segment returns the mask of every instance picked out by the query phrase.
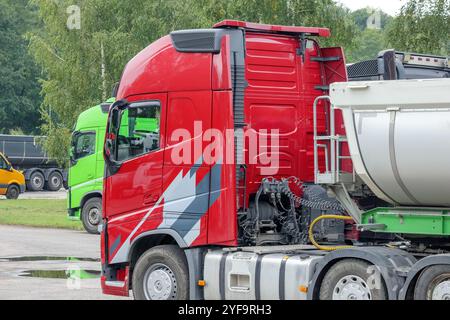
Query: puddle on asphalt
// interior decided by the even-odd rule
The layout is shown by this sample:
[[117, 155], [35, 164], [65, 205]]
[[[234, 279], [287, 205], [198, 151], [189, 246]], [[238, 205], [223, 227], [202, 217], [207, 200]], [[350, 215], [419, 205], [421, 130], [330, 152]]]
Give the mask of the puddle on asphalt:
[[99, 278], [101, 274], [101, 271], [92, 270], [70, 269], [65, 270], [28, 270], [24, 271], [19, 274], [20, 277], [45, 278], [56, 279], [92, 279]]
[[63, 257], [43, 256], [22, 256], [18, 257], [0, 258], [0, 262], [22, 262], [43, 261], [56, 261], [75, 262], [79, 261], [96, 262], [100, 262], [100, 259], [92, 258], [67, 257]]

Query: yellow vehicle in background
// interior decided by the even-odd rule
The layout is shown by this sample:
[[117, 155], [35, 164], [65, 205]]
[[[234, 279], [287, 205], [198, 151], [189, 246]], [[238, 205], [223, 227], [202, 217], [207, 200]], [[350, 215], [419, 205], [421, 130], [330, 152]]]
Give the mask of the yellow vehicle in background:
[[2, 153], [0, 153], [0, 195], [5, 195], [9, 199], [18, 199], [19, 195], [25, 191], [25, 179], [24, 175], [20, 172], [14, 169], [10, 163]]

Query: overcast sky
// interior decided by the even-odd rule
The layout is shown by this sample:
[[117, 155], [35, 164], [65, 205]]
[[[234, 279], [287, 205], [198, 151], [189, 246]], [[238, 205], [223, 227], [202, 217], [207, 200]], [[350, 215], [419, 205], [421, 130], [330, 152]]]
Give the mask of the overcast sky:
[[400, 7], [408, 1], [405, 0], [335, 0], [343, 4], [352, 10], [355, 10], [369, 6], [370, 7], [378, 8], [389, 14], [393, 16], [399, 13]]

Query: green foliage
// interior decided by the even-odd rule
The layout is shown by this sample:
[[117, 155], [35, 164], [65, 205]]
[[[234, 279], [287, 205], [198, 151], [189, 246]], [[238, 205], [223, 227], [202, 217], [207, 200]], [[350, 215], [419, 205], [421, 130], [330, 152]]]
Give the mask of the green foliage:
[[394, 20], [389, 29], [387, 36], [390, 46], [394, 47], [398, 50], [441, 55], [450, 55], [450, 0], [410, 0], [403, 7], [399, 16]]
[[24, 131], [20, 128], [13, 128], [15, 129], [10, 129], [9, 132], [10, 135], [25, 135]]
[[[374, 59], [380, 51], [386, 49], [385, 31], [393, 20], [393, 18], [384, 12], [373, 8], [367, 7], [352, 12], [351, 14], [352, 18], [358, 27], [359, 31], [356, 40], [355, 38], [356, 45], [347, 49], [346, 54], [347, 62], [356, 62], [365, 60]], [[380, 29], [371, 29], [367, 28], [367, 20], [374, 14], [380, 14]]]
[[385, 43], [385, 39], [384, 34], [382, 30], [370, 29], [366, 29], [363, 31], [361, 31], [357, 39], [358, 45], [350, 50], [346, 50], [346, 56], [347, 62], [355, 62], [373, 59], [377, 57], [378, 53], [386, 48]]
[[2, 101], [0, 105], [0, 133], [7, 133], [19, 127], [23, 133], [34, 133], [38, 131], [39, 121], [39, 106], [41, 103], [40, 90], [40, 86], [37, 80], [39, 76], [39, 70], [33, 59], [28, 53], [28, 43], [24, 37], [25, 33], [32, 28], [36, 28], [38, 21], [35, 8], [27, 5], [27, 0], [18, 0], [14, 1], [4, 0], [0, 0], [0, 97]]
[[393, 19], [391, 16], [380, 10], [369, 7], [359, 9], [352, 12], [351, 15], [354, 21], [361, 31], [364, 31], [367, 27], [367, 21], [372, 14], [376, 13], [380, 14], [381, 18], [381, 26], [380, 24], [381, 29], [384, 29]]

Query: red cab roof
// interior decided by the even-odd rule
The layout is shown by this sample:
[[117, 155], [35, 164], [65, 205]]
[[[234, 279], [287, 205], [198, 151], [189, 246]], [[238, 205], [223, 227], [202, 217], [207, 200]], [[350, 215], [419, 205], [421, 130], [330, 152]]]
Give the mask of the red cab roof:
[[331, 36], [330, 30], [328, 28], [310, 27], [287, 26], [273, 25], [255, 23], [233, 20], [225, 20], [214, 25], [214, 28], [232, 27], [237, 28], [244, 28], [244, 29], [260, 31], [278, 33], [276, 32], [285, 33], [303, 33], [316, 36], [327, 37]]

